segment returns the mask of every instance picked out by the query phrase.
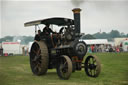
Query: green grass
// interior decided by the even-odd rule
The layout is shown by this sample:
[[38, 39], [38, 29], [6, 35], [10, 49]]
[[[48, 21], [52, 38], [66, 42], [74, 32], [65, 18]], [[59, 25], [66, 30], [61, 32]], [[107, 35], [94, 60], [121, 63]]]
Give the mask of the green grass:
[[25, 56], [16, 56], [0, 57], [0, 85], [128, 85], [128, 53], [95, 53], [92, 55], [97, 55], [99, 58], [101, 62], [102, 69], [101, 73], [98, 78], [94, 78], [88, 77], [85, 73], [83, 68], [82, 71], [76, 71], [74, 74], [73, 72], [69, 80], [60, 80], [56, 73], [56, 71], [55, 69], [49, 70], [48, 71], [46, 75], [40, 76], [36, 76], [32, 74], [29, 63], [29, 57]]

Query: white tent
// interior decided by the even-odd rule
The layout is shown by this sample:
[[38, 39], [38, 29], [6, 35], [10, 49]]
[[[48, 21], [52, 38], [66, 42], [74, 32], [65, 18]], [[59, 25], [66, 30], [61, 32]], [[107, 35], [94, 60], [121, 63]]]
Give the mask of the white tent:
[[32, 44], [33, 44], [33, 42], [29, 42], [28, 47], [29, 50], [28, 51], [30, 52]]
[[6, 53], [11, 54], [9, 53], [17, 54], [21, 54], [22, 53], [22, 49], [20, 43], [18, 42], [2, 42], [3, 52]]
[[91, 39], [89, 40], [81, 40], [79, 41], [84, 41], [87, 45], [98, 44], [108, 44], [108, 40], [106, 39]]

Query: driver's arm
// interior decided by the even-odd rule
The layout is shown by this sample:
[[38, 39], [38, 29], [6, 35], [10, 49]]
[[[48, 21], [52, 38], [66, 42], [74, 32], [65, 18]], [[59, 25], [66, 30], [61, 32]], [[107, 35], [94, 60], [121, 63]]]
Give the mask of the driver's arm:
[[62, 27], [59, 32], [60, 35], [63, 31], [64, 27]]
[[49, 28], [50, 33], [56, 34], [55, 33], [57, 32], [52, 32], [54, 31]]

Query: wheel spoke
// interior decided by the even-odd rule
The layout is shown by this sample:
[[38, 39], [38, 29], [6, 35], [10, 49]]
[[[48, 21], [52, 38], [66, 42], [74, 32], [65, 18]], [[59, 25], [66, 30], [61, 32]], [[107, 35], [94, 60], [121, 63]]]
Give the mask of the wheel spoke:
[[35, 53], [38, 57], [40, 55], [41, 51], [40, 49], [36, 50], [38, 51], [32, 50], [32, 53]]
[[37, 71], [37, 65], [34, 66], [34, 71]]
[[34, 71], [38, 72], [37, 73], [41, 72], [41, 63], [40, 63], [36, 61], [34, 68]]
[[36, 55], [36, 52], [33, 48], [32, 53], [35, 53]]
[[93, 70], [91, 70], [91, 77], [93, 74]]
[[93, 62], [96, 62], [96, 60], [97, 59], [93, 58]]
[[67, 63], [67, 62], [65, 60], [64, 65], [65, 67]]
[[41, 72], [41, 67], [38, 66], [38, 72]]
[[39, 47], [38, 43], [37, 45], [36, 43], [35, 46], [38, 50]]
[[96, 68], [94, 71], [94, 75], [96, 75]]
[[93, 64], [96, 64], [96, 59], [93, 58]]
[[37, 55], [39, 56], [41, 52], [40, 48], [39, 50], [38, 48]]

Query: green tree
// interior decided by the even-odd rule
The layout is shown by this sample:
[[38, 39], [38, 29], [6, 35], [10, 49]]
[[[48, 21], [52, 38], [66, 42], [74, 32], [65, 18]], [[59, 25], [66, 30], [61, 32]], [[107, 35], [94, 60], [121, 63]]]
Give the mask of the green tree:
[[89, 34], [85, 35], [84, 35], [80, 38], [83, 39], [96, 39], [96, 38], [92, 36], [94, 35]]
[[12, 41], [13, 40], [13, 36], [7, 36], [5, 37], [0, 39], [0, 43], [7, 41]]
[[110, 35], [111, 39], [112, 38], [120, 37], [120, 35], [119, 31], [115, 30], [112, 30], [109, 35]]
[[92, 35], [96, 38], [102, 38], [101, 33], [98, 32]]
[[121, 34], [118, 30], [112, 30], [112, 31], [108, 33], [104, 32], [100, 33], [98, 32], [92, 35], [96, 38], [101, 39], [108, 39], [110, 41], [114, 39], [112, 38], [121, 37], [128, 37], [128, 35], [126, 35], [122, 32]]
[[21, 44], [27, 44], [35, 39], [33, 38], [35, 37], [29, 36], [7, 36], [5, 37], [0, 39], [0, 43], [8, 41], [11, 42], [18, 42], [16, 41], [21, 40]]
[[119, 34], [121, 35], [119, 36], [123, 37], [127, 37], [126, 36], [123, 32]]

